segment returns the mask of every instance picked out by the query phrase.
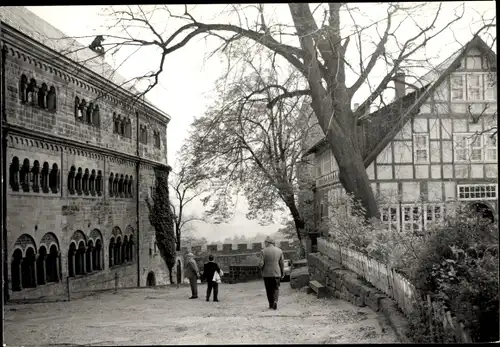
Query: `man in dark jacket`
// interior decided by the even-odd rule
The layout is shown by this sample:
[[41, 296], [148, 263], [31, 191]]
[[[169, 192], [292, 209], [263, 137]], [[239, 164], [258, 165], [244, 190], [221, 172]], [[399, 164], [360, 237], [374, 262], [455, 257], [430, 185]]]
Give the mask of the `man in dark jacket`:
[[204, 270], [203, 275], [207, 282], [207, 286], [206, 301], [209, 301], [212, 289], [213, 288], [214, 293], [214, 297], [213, 301], [218, 303], [218, 283], [212, 280], [216, 271], [220, 277], [221, 272], [218, 264], [214, 262], [214, 256], [209, 254], [209, 262], [204, 264]]

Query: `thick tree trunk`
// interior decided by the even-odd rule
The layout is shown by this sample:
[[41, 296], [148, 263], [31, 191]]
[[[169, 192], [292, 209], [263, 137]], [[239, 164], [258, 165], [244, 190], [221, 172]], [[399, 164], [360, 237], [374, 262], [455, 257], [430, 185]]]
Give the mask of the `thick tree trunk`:
[[379, 217], [379, 212], [377, 204], [364, 164], [363, 159], [357, 147], [355, 135], [342, 132], [338, 134], [334, 134], [334, 130], [331, 129], [327, 135], [327, 139], [339, 167], [339, 178], [347, 193], [352, 194], [356, 203], [363, 207], [364, 211], [364, 215], [366, 219]]
[[290, 211], [291, 214], [296, 228], [297, 235], [300, 247], [301, 247], [301, 252], [305, 252], [304, 246], [302, 240], [302, 234], [305, 228], [305, 222], [300, 213], [295, 203], [295, 200], [293, 195], [288, 195], [285, 202]]

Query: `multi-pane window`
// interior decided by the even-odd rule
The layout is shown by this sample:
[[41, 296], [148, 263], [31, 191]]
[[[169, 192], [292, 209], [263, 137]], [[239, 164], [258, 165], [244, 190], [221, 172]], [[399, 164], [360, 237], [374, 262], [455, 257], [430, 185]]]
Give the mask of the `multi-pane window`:
[[464, 74], [462, 73], [454, 74], [450, 77], [451, 87], [451, 101], [480, 101], [484, 100], [488, 101], [492, 101], [496, 100], [496, 73], [472, 73]]
[[462, 162], [466, 161], [477, 162], [487, 161], [489, 162], [497, 160], [497, 135], [488, 133], [484, 134], [464, 133], [461, 134], [454, 134], [454, 158], [456, 162]]
[[423, 217], [423, 210], [422, 206], [416, 205], [409, 206], [403, 206], [402, 209], [403, 220], [402, 223], [402, 230], [405, 232], [412, 232], [418, 234], [422, 231], [423, 227], [422, 223]]
[[425, 207], [424, 224], [424, 228], [427, 228], [436, 223], [441, 223], [444, 219], [445, 213], [446, 213], [444, 204], [426, 204]]
[[381, 220], [384, 225], [386, 225], [388, 230], [393, 229], [391, 230], [399, 231], [400, 229], [399, 218], [399, 207], [393, 206], [387, 206], [389, 207], [384, 207], [380, 209], [381, 214], [380, 215]]
[[465, 75], [452, 75], [450, 79], [451, 81], [451, 99], [452, 101], [459, 100], [464, 100], [465, 98]]
[[429, 142], [428, 135], [426, 134], [414, 134], [414, 159], [416, 163], [428, 163], [429, 159]]
[[458, 200], [496, 200], [497, 196], [497, 184], [473, 184], [471, 185], [457, 185], [457, 192]]

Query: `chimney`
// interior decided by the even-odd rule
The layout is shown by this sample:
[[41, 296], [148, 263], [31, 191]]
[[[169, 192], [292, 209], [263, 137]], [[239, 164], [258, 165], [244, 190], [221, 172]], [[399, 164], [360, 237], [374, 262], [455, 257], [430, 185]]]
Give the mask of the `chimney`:
[[404, 82], [405, 82], [405, 73], [400, 71], [396, 73], [394, 79], [395, 95], [395, 99], [398, 99], [404, 96], [405, 96], [405, 92], [406, 86]]

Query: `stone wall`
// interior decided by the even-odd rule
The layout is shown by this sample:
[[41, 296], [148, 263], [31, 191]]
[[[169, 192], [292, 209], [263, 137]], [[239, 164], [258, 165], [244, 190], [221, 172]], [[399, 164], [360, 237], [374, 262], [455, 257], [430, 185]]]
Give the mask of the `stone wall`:
[[228, 283], [237, 283], [246, 282], [254, 280], [261, 279], [262, 278], [261, 271], [259, 266], [251, 265], [236, 265], [234, 266], [230, 266], [228, 276], [225, 276], [224, 281]]
[[[247, 253], [233, 254], [220, 254], [216, 253], [214, 262], [217, 262], [223, 271], [229, 273], [231, 266], [240, 265], [257, 265], [256, 263], [261, 252], [253, 252], [251, 251]], [[208, 262], [208, 254], [201, 256], [195, 256], [195, 260], [196, 260], [199, 267], [200, 271], [203, 271], [203, 267], [206, 262]], [[294, 259], [295, 255], [295, 250], [284, 250], [283, 253], [285, 259]]]
[[388, 319], [391, 325], [402, 342], [406, 341], [405, 330], [407, 321], [395, 302], [377, 289], [365, 281], [359, 278], [358, 275], [351, 271], [346, 269], [328, 257], [319, 253], [310, 253], [308, 256], [308, 264], [310, 280], [316, 280], [326, 287], [327, 296], [337, 298], [348, 301], [359, 307], [369, 306], [375, 312], [381, 311]]

